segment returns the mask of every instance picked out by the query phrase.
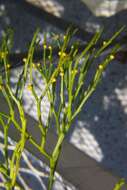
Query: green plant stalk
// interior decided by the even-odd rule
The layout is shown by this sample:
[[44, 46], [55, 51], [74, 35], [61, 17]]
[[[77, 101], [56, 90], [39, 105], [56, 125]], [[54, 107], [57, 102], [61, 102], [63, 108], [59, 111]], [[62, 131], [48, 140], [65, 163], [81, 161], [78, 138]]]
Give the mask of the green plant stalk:
[[[12, 163], [12, 167], [10, 169], [10, 179], [12, 180], [11, 182], [11, 186], [14, 187], [16, 182], [16, 179], [20, 165], [20, 161], [22, 153], [24, 149], [26, 141], [27, 140], [25, 136], [26, 128], [26, 120], [23, 116], [21, 119], [22, 123], [22, 127], [21, 140], [20, 140], [18, 149], [15, 151], [16, 155], [16, 159], [14, 161], [16, 161], [16, 165], [14, 162]], [[15, 164], [15, 166], [13, 165]]]
[[113, 189], [114, 190], [123, 190], [121, 189], [125, 184], [125, 180], [123, 179], [119, 179], [121, 180], [117, 183]]
[[15, 159], [16, 163], [16, 167], [14, 167], [14, 163], [15, 165], [14, 161], [11, 168], [10, 167], [10, 172], [11, 186], [13, 187], [15, 185], [17, 173], [18, 173], [20, 162], [21, 156], [24, 149], [26, 140], [25, 136], [26, 128], [26, 121], [23, 108], [22, 107], [18, 101], [16, 100], [11, 91], [9, 87], [10, 86], [7, 86], [10, 94], [13, 99], [17, 105], [19, 110], [21, 122], [22, 124], [22, 128], [21, 132], [22, 130], [21, 136], [21, 141], [20, 139], [21, 144], [20, 147], [20, 152], [18, 149], [16, 152], [16, 154], [18, 150], [18, 154], [16, 157], [16, 161]]
[[8, 175], [9, 174], [9, 170], [8, 159], [8, 133], [9, 125], [11, 120], [9, 120], [7, 124], [7, 125], [4, 126], [4, 144], [5, 148], [4, 146], [5, 157], [5, 161], [6, 167], [8, 171]]
[[51, 190], [52, 188], [52, 187], [54, 180], [54, 175], [56, 168], [57, 164], [60, 154], [62, 146], [63, 141], [65, 137], [65, 134], [64, 133], [60, 133], [60, 135], [59, 135], [57, 143], [54, 150], [52, 154], [52, 156], [50, 160], [50, 174], [49, 179], [48, 190]]
[[[1, 116], [0, 117], [0, 122], [2, 125], [4, 129], [4, 150], [5, 162], [5, 166], [4, 166], [0, 164], [0, 171], [6, 178], [7, 181], [8, 179], [9, 171], [8, 156], [8, 125], [5, 125], [5, 124]], [[5, 184], [5, 186], [6, 190], [10, 190], [7, 184]], [[9, 119], [8, 121], [10, 122]]]
[[[118, 35], [122, 29], [116, 33], [105, 45], [93, 54], [94, 50], [92, 52], [91, 50], [94, 46], [100, 37], [101, 32], [97, 32], [89, 43], [85, 48], [79, 56], [78, 54], [78, 49], [75, 50], [72, 48], [69, 54], [65, 51], [69, 42], [71, 33], [69, 29], [67, 34], [64, 38], [63, 45], [59, 44], [60, 52], [58, 53], [60, 57], [56, 68], [52, 67], [47, 68], [46, 63], [46, 51], [43, 58], [44, 64], [45, 69], [42, 68], [42, 77], [46, 82], [46, 86], [40, 97], [38, 97], [34, 89], [33, 83], [32, 70], [33, 58], [36, 42], [38, 31], [36, 31], [30, 46], [27, 58], [25, 61], [24, 69], [21, 76], [22, 80], [18, 82], [18, 83], [21, 88], [19, 90], [17, 85], [16, 96], [12, 91], [10, 87], [9, 79], [9, 74], [7, 68], [7, 59], [5, 56], [3, 60], [5, 68], [5, 79], [6, 83], [5, 87], [2, 91], [7, 102], [10, 110], [10, 114], [8, 117], [5, 113], [0, 113], [0, 121], [3, 126], [4, 124], [2, 118], [3, 117], [7, 118], [10, 124], [11, 121], [20, 132], [20, 139], [16, 146], [11, 160], [10, 169], [10, 178], [11, 180], [6, 187], [10, 190], [15, 187], [16, 183], [16, 178], [20, 166], [20, 162], [21, 156], [25, 146], [27, 140], [37, 148], [50, 162], [50, 174], [49, 179], [48, 190], [51, 190], [54, 180], [54, 176], [56, 169], [62, 146], [66, 134], [70, 128], [73, 120], [81, 110], [83, 106], [87, 100], [92, 94], [95, 90], [100, 80], [102, 73], [110, 61], [110, 54], [99, 66], [93, 78], [86, 91], [82, 90], [81, 94], [81, 98], [74, 112], [73, 111], [73, 104], [74, 106], [77, 99], [83, 84], [82, 82], [85, 78], [91, 64], [94, 60], [94, 58], [98, 57], [111, 43]], [[37, 104], [37, 111], [39, 123], [39, 127], [41, 130], [42, 135], [41, 144], [38, 145], [33, 138], [27, 131], [27, 123], [23, 107], [21, 102], [23, 91], [27, 78], [28, 71], [30, 72], [30, 84], [32, 88], [32, 92]], [[51, 155], [47, 154], [45, 150], [46, 136], [50, 124], [50, 120], [53, 116], [55, 117], [57, 134], [57, 142]], [[47, 95], [50, 103], [50, 110], [46, 127], [43, 126], [41, 111], [41, 101], [45, 95]], [[63, 69], [62, 74], [60, 80], [60, 96], [59, 94], [60, 101], [59, 103], [58, 114], [55, 107], [55, 101], [57, 100], [56, 91], [56, 81], [54, 84], [54, 81], [58, 80], [61, 71], [61, 67]], [[15, 118], [14, 113], [14, 104], [17, 106], [20, 117], [22, 127], [18, 124]], [[80, 70], [79, 69], [79, 64], [82, 58], [87, 57]], [[67, 89], [67, 99], [68, 97], [67, 107], [65, 104], [65, 89]], [[50, 64], [53, 65], [51, 57], [52, 53], [52, 49], [50, 47]], [[5, 144], [7, 147], [7, 131], [5, 131]], [[76, 78], [79, 86], [76, 90], [74, 86], [76, 82]], [[64, 115], [61, 122], [60, 113], [64, 113]], [[90, 61], [89, 59], [90, 55], [94, 55]], [[115, 48], [111, 53], [115, 52], [117, 48]], [[28, 70], [28, 65], [31, 68]], [[8, 122], [6, 126], [9, 126]], [[61, 128], [61, 124], [62, 126], [62, 131]], [[1, 77], [0, 82], [1, 84]], [[6, 51], [6, 45], [5, 48]]]
[[52, 50], [52, 46], [50, 49], [49, 57], [48, 55], [49, 61], [49, 67], [48, 76], [48, 80], [49, 80], [51, 76], [52, 70], [53, 64], [52, 66], [53, 59]]
[[[7, 122], [5, 125], [3, 121], [4, 135], [4, 148], [5, 160], [5, 164], [7, 169], [7, 173], [9, 176], [9, 172], [8, 157], [8, 130], [10, 125], [11, 119], [9, 118], [7, 118]], [[7, 102], [9, 106], [10, 111], [10, 115], [13, 117], [14, 116], [14, 112], [12, 104], [8, 95], [5, 89], [5, 87], [2, 91]], [[4, 63], [6, 74], [6, 83], [10, 82], [9, 81], [8, 73], [7, 71], [6, 64], [7, 62], [5, 57], [4, 59]], [[11, 188], [8, 186], [8, 182], [7, 184], [5, 184], [7, 190], [8, 190]], [[1, 77], [1, 81], [3, 84], [3, 81]]]
[[[43, 61], [44, 67], [44, 71], [47, 72], [46, 69], [46, 50], [47, 46], [46, 49], [44, 46], [43, 48]], [[46, 74], [47, 74], [47, 73], [46, 72]]]
[[[54, 106], [55, 102], [55, 97], [52, 96], [54, 96], [50, 89], [49, 89], [47, 93], [49, 102], [50, 102], [50, 107], [51, 111], [53, 114], [55, 118], [56, 126], [57, 134], [61, 133], [60, 132], [60, 128], [58, 115], [55, 109], [55, 104]], [[51, 87], [53, 90], [53, 85]]]
[[79, 77], [78, 82], [77, 88], [74, 95], [73, 100], [74, 101], [78, 95], [81, 88], [84, 83], [85, 79], [88, 69], [87, 67], [89, 67], [90, 61], [89, 60], [90, 54], [86, 55], [85, 61], [83, 63], [81, 67], [80, 73], [81, 71], [81, 73]]
[[41, 143], [41, 147], [43, 150], [46, 142], [47, 128], [43, 126], [42, 120], [40, 118], [41, 118], [39, 115], [41, 115], [40, 111], [38, 115], [39, 116], [39, 121], [40, 119], [39, 123], [39, 128], [42, 129], [43, 127], [42, 134]]
[[102, 45], [102, 46], [97, 52], [95, 56], [96, 57], [98, 57], [108, 46], [109, 48], [109, 45], [114, 41], [112, 40], [116, 39], [125, 28], [125, 26], [124, 26], [120, 28], [109, 40]]
[[[95, 90], [99, 82], [103, 71], [109, 62], [111, 60], [106, 59], [103, 63], [103, 67], [102, 65], [98, 68], [92, 81], [87, 90], [88, 91], [85, 91], [83, 98], [74, 114], [72, 116], [71, 108], [72, 110], [72, 91], [75, 77], [75, 73], [72, 74], [72, 68], [71, 64], [69, 65], [68, 74], [68, 102], [67, 113], [66, 111], [68, 118], [68, 124], [63, 123], [63, 128], [64, 126], [66, 130], [65, 132], [67, 133], [71, 125], [71, 123], [72, 121], [81, 110], [81, 109], [87, 100]], [[59, 136], [57, 143], [54, 149], [50, 163], [50, 173], [48, 190], [50, 190], [52, 187], [54, 179], [54, 173], [56, 168], [60, 153], [63, 141], [65, 137], [65, 133], [60, 133]], [[93, 38], [93, 40], [90, 45], [87, 46], [82, 55], [78, 57], [78, 62], [77, 60], [74, 66], [73, 70], [74, 72], [76, 68], [77, 70], [78, 63], [79, 61], [86, 53], [94, 43], [94, 40], [96, 41], [97, 38], [100, 37], [97, 33], [97, 37], [95, 34], [95, 38]], [[89, 64], [87, 68], [86, 66], [86, 71], [89, 69]], [[83, 78], [86, 76], [86, 72], [85, 71]], [[91, 63], [90, 61], [89, 63]]]
[[[22, 107], [20, 103], [20, 101], [18, 101], [12, 92], [8, 84], [8, 76], [7, 69], [6, 58], [4, 61], [5, 65], [6, 81], [7, 84], [6, 85], [7, 89], [9, 93], [9, 94], [13, 100], [16, 104], [18, 108], [19, 112], [22, 125], [21, 141], [20, 139], [21, 144], [19, 148], [20, 148], [20, 151], [18, 150], [17, 149], [15, 150], [12, 158], [12, 162], [10, 170], [10, 176], [11, 182], [10, 186], [13, 187], [15, 186], [16, 178], [19, 168], [20, 161], [22, 153], [24, 149], [26, 138], [25, 140], [26, 125], [26, 121], [23, 108]], [[26, 81], [27, 67], [27, 66], [30, 60], [31, 63], [32, 61], [33, 56], [34, 48], [33, 44], [35, 43], [37, 32], [36, 33], [36, 34], [33, 39], [32, 44], [31, 42], [30, 53], [29, 52], [28, 57], [27, 61], [25, 65], [24, 74], [24, 82], [22, 84], [22, 88], [20, 92], [21, 92], [20, 95], [21, 96], [23, 91], [24, 83]], [[32, 70], [29, 71], [31, 71], [30, 74], [30, 79], [32, 82]], [[11, 109], [13, 108], [10, 105]], [[17, 152], [17, 150], [18, 151], [18, 155]], [[15, 164], [16, 161], [16, 166]], [[30, 68], [31, 70], [31, 67]], [[6, 138], [5, 139], [6, 141]], [[17, 154], [17, 157], [16, 155]]]
[[16, 181], [16, 177], [18, 172], [20, 159], [21, 159], [21, 155], [25, 145], [25, 139], [26, 125], [26, 121], [23, 108], [22, 107], [20, 103], [15, 97], [12, 92], [9, 86], [7, 84], [7, 88], [10, 94], [10, 95], [17, 105], [18, 109], [19, 109], [20, 117], [22, 125], [21, 141], [20, 153], [18, 153], [18, 157], [16, 159], [16, 168], [14, 172], [14, 170], [15, 166], [14, 168], [14, 161], [12, 165], [12, 166], [10, 170], [11, 170], [10, 175], [11, 180], [12, 180], [11, 184], [12, 188], [14, 186]]
[[[55, 69], [50, 78], [50, 79], [47, 84], [43, 93], [42, 93], [40, 97], [41, 101], [46, 94], [52, 82], [52, 80], [58, 76], [60, 69], [64, 63], [65, 59], [64, 61], [62, 56], [60, 56], [57, 68]], [[64, 41], [63, 46], [61, 48], [61, 53], [63, 53], [65, 51], [68, 44], [70, 38], [69, 33], [70, 32], [68, 29], [67, 33], [67, 37]]]
[[38, 99], [38, 97], [32, 84], [32, 93], [36, 101], [37, 110], [37, 114], [39, 123], [38, 126], [42, 134], [41, 146], [43, 150], [46, 140], [46, 135], [47, 131], [46, 133], [46, 127], [45, 129], [42, 121], [41, 106], [41, 101], [39, 97]]
[[0, 122], [3, 127], [4, 131], [4, 149], [5, 163], [7, 171], [7, 174], [9, 174], [9, 170], [8, 159], [8, 129], [10, 121], [10, 119], [8, 119], [7, 124], [5, 124], [1, 116], [0, 117]]
[[6, 167], [4, 165], [0, 164], [0, 171], [7, 179], [8, 176]]
[[[2, 174], [6, 180], [7, 182], [8, 178], [8, 170], [4, 165], [0, 164], [0, 173], [2, 173]], [[4, 183], [4, 188], [5, 186], [6, 190], [11, 190], [10, 186], [9, 186], [8, 182], [6, 183]]]
[[75, 64], [74, 69], [77, 69], [79, 62], [87, 53], [96, 43], [100, 37], [101, 33], [102, 32], [96, 32], [95, 34], [89, 43], [85, 48], [81, 54], [80, 54], [76, 60]]
[[42, 133], [42, 137], [41, 144], [42, 149], [43, 149], [46, 141], [46, 127], [45, 129], [42, 122], [41, 111], [41, 101], [39, 98], [39, 101], [37, 103], [37, 110], [39, 125], [39, 127]]
[[[41, 148], [35, 141], [31, 135], [30, 136], [28, 132], [25, 132], [25, 136], [30, 142], [33, 146], [37, 148], [38, 151], [42, 154], [49, 160], [50, 160], [51, 156], [50, 155], [46, 153], [46, 151]], [[6, 118], [10, 118], [13, 123], [18, 131], [21, 132], [22, 132], [22, 130], [19, 125], [15, 119], [15, 118], [9, 116], [4, 113], [0, 112], [0, 116], [2, 116]]]
[[20, 151], [21, 153], [20, 149], [21, 143], [20, 140], [16, 146], [11, 159], [10, 166], [10, 181], [9, 186], [12, 188], [14, 188], [15, 183], [18, 170], [18, 164], [20, 160]]
[[61, 151], [62, 145], [65, 138], [66, 134], [68, 131], [71, 125], [71, 123], [68, 123], [67, 125], [64, 123], [66, 130], [65, 134], [64, 132], [62, 132], [60, 133], [58, 139], [57, 143], [52, 154], [52, 156], [50, 160], [50, 174], [49, 179], [48, 190], [51, 190], [52, 188], [52, 187], [54, 180], [54, 176], [56, 169], [59, 158]]
[[[65, 106], [65, 102], [64, 93], [64, 76], [61, 76], [61, 88], [60, 95], [61, 101], [59, 106], [58, 115], [57, 114], [58, 118], [59, 120], [61, 110], [63, 110]], [[62, 126], [60, 130], [60, 132], [64, 132], [64, 119], [63, 117]]]
[[[8, 135], [8, 131], [11, 119], [10, 121], [10, 117], [7, 122], [6, 126], [4, 126], [4, 139], [5, 149], [5, 153], [6, 165], [8, 169], [8, 151], [7, 153], [8, 145], [8, 140], [7, 142]], [[10, 83], [9, 77], [7, 65], [7, 60], [5, 56], [4, 58], [4, 63], [6, 78], [6, 86], [9, 93], [11, 92], [11, 98], [12, 96], [15, 98], [13, 98], [17, 104], [16, 99], [13, 95], [9, 87], [9, 81]], [[9, 169], [11, 170], [10, 173], [10, 179], [11, 177], [12, 172], [14, 175], [12, 177], [12, 184], [10, 185], [9, 186], [7, 182], [6, 189], [10, 189], [11, 185], [13, 187], [15, 183], [16, 178], [19, 166], [19, 161], [15, 164], [17, 164], [16, 171], [17, 172], [13, 172], [14, 167]], [[7, 101], [10, 109], [10, 113], [12, 117], [14, 116], [13, 105], [12, 105], [8, 95], [5, 91], [5, 98]], [[24, 122], [25, 121], [23, 117], [23, 121], [21, 117], [21, 120]], [[21, 157], [20, 154], [19, 157]]]
[[37, 29], [34, 35], [31, 43], [30, 46], [28, 53], [28, 55], [25, 62], [23, 75], [23, 79], [21, 83], [21, 87], [19, 96], [19, 100], [21, 100], [23, 92], [23, 91], [26, 81], [27, 78], [28, 66], [30, 62], [30, 80], [32, 80], [32, 62], [33, 58], [34, 48], [36, 41], [39, 30], [40, 29]]

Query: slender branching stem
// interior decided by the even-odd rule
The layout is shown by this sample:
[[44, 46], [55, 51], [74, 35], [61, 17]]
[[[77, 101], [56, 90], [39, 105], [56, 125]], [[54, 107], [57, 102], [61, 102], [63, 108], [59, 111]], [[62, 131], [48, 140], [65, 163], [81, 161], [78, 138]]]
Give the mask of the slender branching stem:
[[[4, 133], [4, 149], [5, 163], [0, 164], [0, 171], [6, 180], [5, 185], [6, 190], [14, 190], [17, 183], [17, 177], [19, 170], [21, 157], [27, 141], [28, 141], [49, 161], [50, 171], [49, 177], [48, 190], [52, 189], [54, 181], [55, 173], [59, 159], [63, 142], [71, 126], [73, 121], [82, 109], [86, 102], [96, 89], [101, 79], [103, 73], [110, 62], [114, 59], [114, 55], [119, 48], [119, 44], [112, 48], [110, 52], [105, 57], [101, 63], [99, 63], [95, 71], [89, 84], [86, 83], [87, 75], [95, 60], [103, 53], [105, 49], [109, 47], [115, 38], [120, 34], [123, 29], [122, 28], [117, 32], [98, 49], [94, 49], [95, 45], [100, 38], [102, 31], [96, 33], [87, 45], [86, 45], [80, 54], [78, 50], [78, 42], [72, 44], [71, 49], [68, 51], [68, 46], [71, 42], [71, 36], [75, 33], [69, 28], [63, 39], [58, 39], [57, 42], [59, 50], [56, 65], [53, 61], [53, 46], [48, 44], [45, 34], [44, 40], [42, 61], [36, 66], [33, 60], [34, 56], [34, 52], [37, 45], [38, 34], [39, 30], [36, 31], [31, 42], [27, 57], [23, 59], [24, 65], [22, 72], [18, 79], [15, 94], [11, 88], [10, 79], [9, 61], [7, 55], [10, 49], [7, 42], [7, 37], [4, 38], [0, 53], [0, 61], [4, 67], [5, 73], [0, 76], [0, 90], [6, 101], [9, 111], [9, 113], [0, 112], [0, 124], [2, 125]], [[29, 134], [27, 127], [27, 120], [23, 104], [23, 94], [27, 81], [29, 81], [27, 88], [31, 93], [35, 100], [37, 111], [38, 123], [38, 127], [41, 134], [41, 142], [37, 143], [33, 136]], [[12, 123], [16, 130], [21, 134], [16, 144], [12, 156], [9, 157], [8, 152], [8, 134], [11, 125]], [[47, 153], [46, 149], [47, 135], [54, 122], [55, 120], [55, 131], [57, 136], [56, 143], [51, 152]], [[36, 85], [33, 80], [33, 68], [37, 70], [41, 75], [42, 79], [45, 83], [45, 87], [39, 97], [35, 89]], [[50, 107], [46, 123], [43, 122], [42, 105], [42, 100], [47, 95]], [[15, 107], [17, 108], [20, 118], [20, 122], [16, 120], [15, 113]], [[84, 84], [86, 85], [84, 89]]]

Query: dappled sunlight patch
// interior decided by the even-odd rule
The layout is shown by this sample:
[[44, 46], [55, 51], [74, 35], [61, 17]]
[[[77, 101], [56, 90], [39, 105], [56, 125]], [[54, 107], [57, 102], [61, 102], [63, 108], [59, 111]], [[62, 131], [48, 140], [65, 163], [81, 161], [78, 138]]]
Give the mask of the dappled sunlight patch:
[[96, 160], [96, 161], [101, 162], [103, 158], [103, 154], [99, 145], [97, 141], [93, 135], [91, 134], [89, 130], [84, 127], [88, 127], [89, 124], [85, 122], [79, 121], [77, 123], [78, 127], [76, 128], [75, 129], [70, 139], [70, 142], [75, 146], [88, 155]]
[[103, 100], [103, 104], [104, 110], [108, 110], [108, 109], [110, 105], [110, 98], [106, 95], [104, 95]]
[[27, 0], [27, 2], [31, 3], [37, 6], [39, 6], [39, 8], [42, 8], [46, 11], [53, 14], [54, 15], [59, 17], [63, 14], [64, 10], [64, 8], [61, 4], [54, 0], [45, 0], [47, 1], [43, 0], [35, 0], [37, 1], [33, 0]]
[[121, 105], [123, 108], [125, 114], [127, 114], [127, 88], [120, 89], [116, 88], [115, 90], [116, 96], [117, 94], [117, 99], [120, 101]]
[[89, 8], [95, 16], [100, 16], [109, 17], [115, 15], [117, 12], [127, 9], [127, 2], [123, 0], [124, 1], [120, 0], [109, 0], [111, 1], [107, 0], [82, 0]]

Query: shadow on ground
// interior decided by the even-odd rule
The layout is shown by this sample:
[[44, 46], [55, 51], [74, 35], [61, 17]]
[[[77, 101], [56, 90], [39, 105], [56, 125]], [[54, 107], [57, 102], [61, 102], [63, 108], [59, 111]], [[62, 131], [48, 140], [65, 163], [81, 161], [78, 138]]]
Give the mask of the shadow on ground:
[[108, 68], [106, 73], [96, 91], [85, 105], [83, 110], [77, 118], [72, 127], [69, 137], [70, 141], [74, 144], [80, 149], [98, 161], [104, 166], [108, 168], [118, 175], [123, 177], [127, 177], [126, 169], [127, 167], [127, 84], [126, 86], [127, 79], [126, 68], [127, 70], [127, 65], [121, 65], [114, 61]]
[[[103, 79], [103, 83], [97, 88], [97, 90], [87, 103], [82, 112], [77, 119], [68, 136], [69, 140], [83, 151], [90, 155], [92, 157], [100, 162], [104, 166], [112, 170], [122, 177], [127, 177], [126, 169], [127, 167], [127, 84], [127, 74], [126, 72], [127, 68], [127, 64], [124, 65], [113, 62], [109, 67]], [[36, 14], [31, 14], [23, 8], [25, 5], [23, 0], [21, 3], [17, 3], [17, 1], [10, 1], [12, 2], [1, 0], [0, 3], [0, 35], [7, 26], [13, 27], [15, 34], [15, 38], [14, 49], [16, 50], [23, 51], [27, 43], [31, 40], [33, 33], [38, 26], [42, 28], [42, 30], [47, 31], [62, 31], [53, 26], [51, 21], [44, 19], [41, 15], [36, 18]], [[59, 0], [58, 2], [64, 6], [64, 11], [62, 14], [62, 18], [68, 19], [69, 21], [74, 22], [80, 26], [85, 29], [90, 27], [94, 29], [97, 25], [105, 27], [105, 32], [104, 36], [108, 37], [107, 36], [115, 31], [121, 26], [125, 24], [126, 26], [127, 10], [121, 11], [115, 15], [108, 18], [102, 17], [96, 18], [81, 1], [74, 1], [72, 4], [72, 1]]]

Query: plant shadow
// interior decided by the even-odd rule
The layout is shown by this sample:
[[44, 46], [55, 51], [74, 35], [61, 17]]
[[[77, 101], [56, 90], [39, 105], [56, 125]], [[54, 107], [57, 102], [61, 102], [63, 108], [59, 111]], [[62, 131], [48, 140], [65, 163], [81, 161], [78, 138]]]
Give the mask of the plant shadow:
[[[127, 132], [127, 94], [127, 88], [126, 84], [127, 80], [127, 76], [126, 72], [127, 68], [127, 64], [123, 65], [118, 63], [114, 61], [109, 67], [106, 72], [103, 78], [101, 85], [97, 89], [97, 90], [87, 103], [83, 110], [75, 121], [67, 138], [71, 142], [85, 153], [86, 153], [98, 161], [100, 164], [116, 173], [121, 176], [126, 178], [127, 176], [126, 170], [127, 166], [127, 138], [126, 140]], [[44, 14], [44, 10], [39, 11], [39, 8], [35, 8], [37, 9], [31, 13], [28, 10], [28, 4], [24, 0], [17, 4], [17, 1], [10, 1], [12, 2], [1, 0], [0, 3], [1, 16], [0, 19], [0, 36], [1, 36], [5, 28], [11, 26], [14, 30], [14, 46], [13, 50], [19, 51], [23, 51], [28, 48], [24, 45], [29, 43], [35, 30], [38, 26], [46, 32], [63, 32], [62, 30], [66, 28], [56, 20], [51, 19], [48, 14]], [[80, 25], [84, 30], [88, 28], [92, 29], [92, 32], [95, 31], [96, 27], [100, 26], [105, 28], [105, 32], [103, 33], [103, 37], [106, 38], [119, 28], [124, 25], [126, 25], [127, 11], [125, 10], [121, 11], [110, 17], [95, 17], [87, 7], [85, 4], [80, 1], [73, 1], [73, 5], [70, 5], [72, 1], [68, 1], [59, 0], [58, 2], [64, 7], [64, 11], [62, 12], [61, 17], [65, 19], [70, 19], [69, 21]], [[29, 8], [34, 6], [29, 4]], [[57, 29], [57, 24], [59, 24], [59, 29]], [[85, 38], [89, 38], [89, 36]]]

